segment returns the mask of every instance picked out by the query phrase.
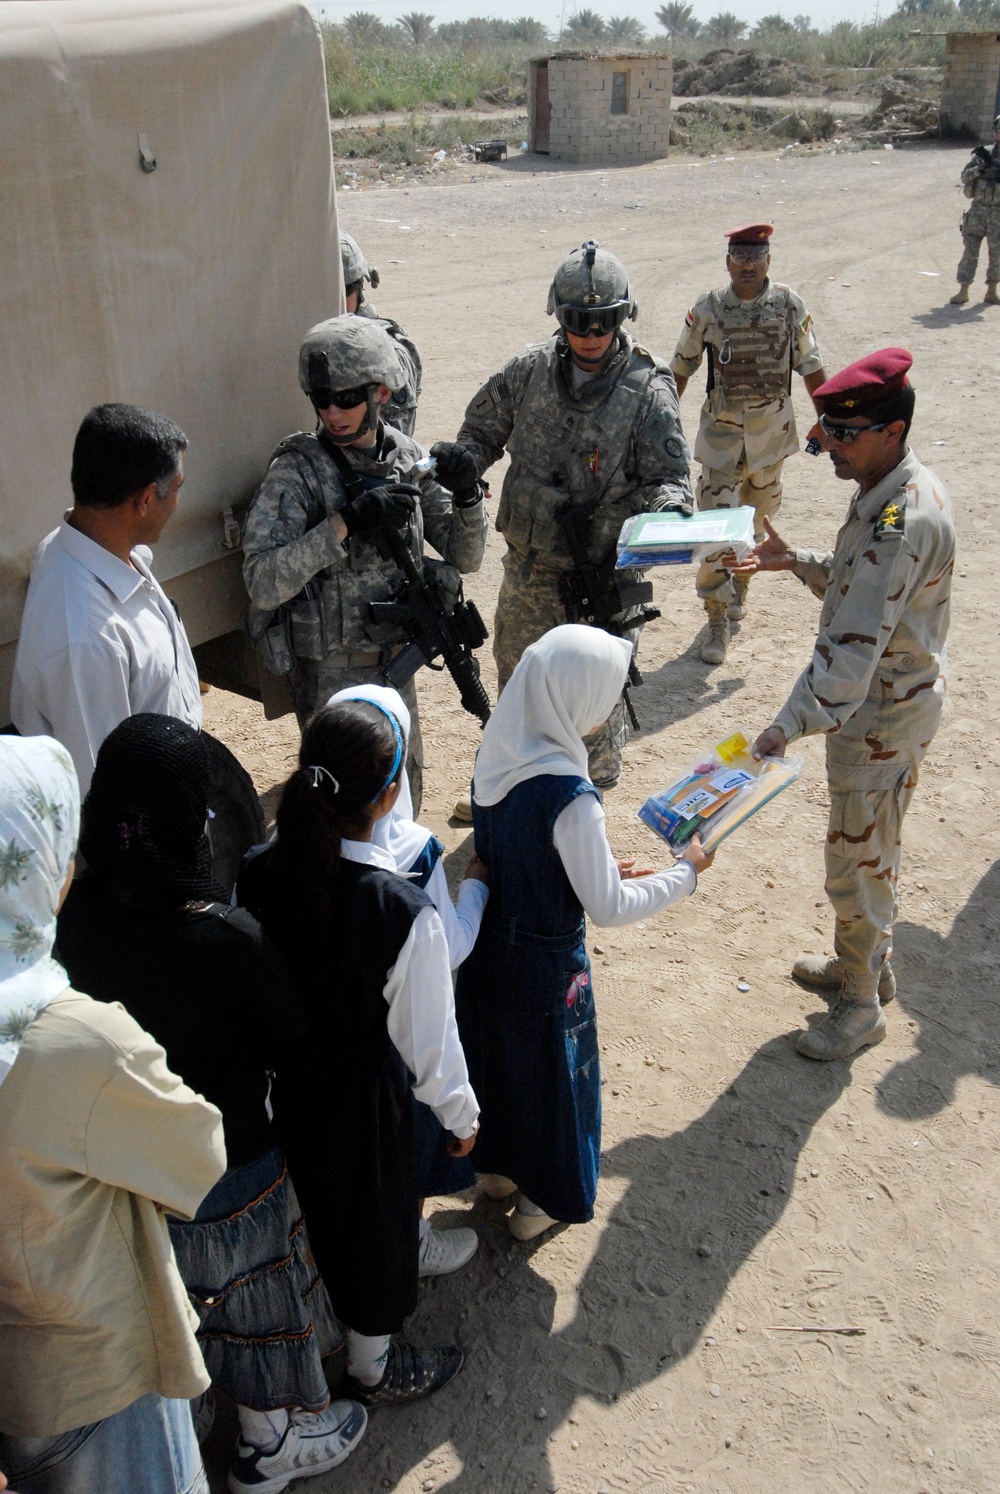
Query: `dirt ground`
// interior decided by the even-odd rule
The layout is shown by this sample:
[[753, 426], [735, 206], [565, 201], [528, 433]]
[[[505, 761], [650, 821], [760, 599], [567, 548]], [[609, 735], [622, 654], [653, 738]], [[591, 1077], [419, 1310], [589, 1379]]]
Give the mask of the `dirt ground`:
[[[997, 1204], [1000, 1047], [997, 1034], [998, 916], [996, 571], [998, 566], [996, 405], [1000, 308], [947, 306], [959, 253], [961, 147], [905, 151], [681, 161], [604, 172], [521, 160], [448, 185], [358, 192], [341, 201], [341, 219], [383, 274], [377, 305], [404, 321], [426, 359], [419, 435], [452, 438], [477, 384], [526, 341], [547, 337], [546, 292], [559, 257], [591, 234], [625, 258], [640, 303], [640, 337], [668, 357], [695, 294], [724, 280], [722, 230], [746, 219], [774, 219], [773, 274], [798, 288], [814, 316], [828, 372], [884, 344], [912, 348], [918, 401], [912, 444], [951, 489], [960, 534], [947, 713], [907, 821], [895, 962], [900, 988], [882, 1047], [830, 1066], [797, 1057], [791, 1039], [823, 1005], [788, 979], [795, 954], [832, 947], [822, 867], [826, 798], [821, 741], [806, 741], [801, 781], [723, 848], [694, 898], [642, 925], [590, 935], [602, 1036], [605, 1115], [603, 1172], [594, 1223], [515, 1245], [498, 1204], [436, 1199], [431, 1212], [480, 1230], [479, 1255], [458, 1276], [425, 1283], [409, 1334], [416, 1343], [462, 1341], [467, 1365], [453, 1386], [409, 1411], [374, 1414], [366, 1440], [343, 1468], [309, 1485], [322, 1492], [566, 1490], [566, 1494], [800, 1494], [804, 1491], [955, 1494], [1000, 1490]], [[702, 619], [689, 569], [667, 569], [655, 578], [662, 618], [643, 635], [642, 731], [629, 742], [622, 783], [606, 800], [615, 852], [662, 864], [658, 841], [634, 818], [638, 806], [706, 743], [768, 724], [809, 655], [819, 605], [792, 576], [761, 577], [725, 666], [711, 670], [698, 659]], [[450, 804], [470, 774], [479, 728], [459, 707], [450, 679], [424, 673], [419, 686], [427, 756], [424, 819], [444, 841], [456, 877], [469, 854], [472, 832], [449, 821]], [[252, 705], [213, 691], [206, 720], [250, 766], [270, 805], [297, 743], [290, 720], [267, 724]], [[826, 460], [790, 459], [780, 529], [799, 544], [831, 543], [850, 495]], [[490, 618], [503, 542], [492, 533], [486, 565], [468, 589]], [[697, 378], [682, 405], [692, 440], [700, 401]], [[795, 381], [801, 431], [809, 403]]]

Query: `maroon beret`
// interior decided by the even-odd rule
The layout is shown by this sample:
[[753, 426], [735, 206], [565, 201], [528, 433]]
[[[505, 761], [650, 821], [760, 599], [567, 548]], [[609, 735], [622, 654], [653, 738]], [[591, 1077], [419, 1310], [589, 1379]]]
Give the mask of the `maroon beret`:
[[909, 387], [908, 372], [912, 365], [912, 355], [908, 350], [901, 348], [887, 348], [871, 354], [843, 369], [813, 391], [814, 400], [822, 401], [824, 413], [849, 418], [877, 407]]
[[768, 223], [747, 225], [725, 231], [730, 244], [743, 244], [754, 245], [767, 244], [773, 232], [773, 225]]

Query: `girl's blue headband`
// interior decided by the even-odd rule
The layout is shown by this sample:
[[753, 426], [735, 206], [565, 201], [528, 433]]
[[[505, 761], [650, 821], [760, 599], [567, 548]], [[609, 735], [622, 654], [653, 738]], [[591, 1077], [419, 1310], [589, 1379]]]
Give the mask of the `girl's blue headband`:
[[391, 724], [394, 733], [396, 748], [392, 765], [387, 777], [378, 792], [370, 802], [374, 804], [380, 796], [394, 781], [402, 763], [404, 748], [404, 739], [402, 729], [396, 717], [381, 704], [373, 700], [363, 697], [358, 697], [361, 702], [372, 706], [381, 712]]

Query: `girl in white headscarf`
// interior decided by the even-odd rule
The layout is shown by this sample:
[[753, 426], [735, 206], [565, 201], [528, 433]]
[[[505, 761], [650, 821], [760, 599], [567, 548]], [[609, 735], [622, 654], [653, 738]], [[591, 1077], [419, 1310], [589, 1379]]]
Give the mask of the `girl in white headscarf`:
[[[452, 902], [443, 863], [444, 847], [428, 828], [415, 822], [408, 778], [404, 772], [395, 804], [373, 827], [372, 842], [391, 855], [397, 873], [427, 892], [440, 916], [444, 928], [452, 971], [459, 967], [471, 951], [480, 928], [488, 894], [488, 871], [479, 857], [473, 852], [460, 885], [457, 903]], [[475, 1172], [469, 1157], [455, 1158], [449, 1150], [450, 1137], [429, 1106], [414, 1099], [414, 1165], [419, 1199], [461, 1192], [475, 1185]], [[421, 1202], [419, 1270], [422, 1276], [447, 1274], [466, 1264], [477, 1248], [478, 1236], [469, 1228], [431, 1229]], [[404, 762], [409, 758], [410, 713], [399, 693], [390, 687], [364, 683], [346, 688], [331, 696], [328, 706], [344, 700], [367, 700], [398, 721], [404, 740]]]
[[163, 1051], [121, 1007], [98, 1003], [70, 989], [65, 971], [52, 956], [58, 908], [72, 876], [80, 803], [75, 771], [66, 750], [51, 738], [0, 736], [0, 1282], [0, 1464], [16, 1488], [38, 1494], [131, 1488], [140, 1468], [144, 1494], [207, 1494], [208, 1486], [193, 1428], [190, 1401], [209, 1386], [167, 1233], [166, 1212], [189, 1218], [226, 1166], [220, 1113], [167, 1070]]
[[588, 776], [585, 736], [609, 716], [627, 680], [632, 644], [596, 628], [568, 624], [553, 629], [525, 651], [485, 728], [472, 782], [476, 848], [491, 872], [490, 900], [477, 944], [459, 973], [457, 1005], [461, 1038], [483, 1114], [476, 1155], [489, 1195], [500, 1199], [522, 1191], [509, 1227], [517, 1239], [529, 1240], [556, 1222], [587, 1222], [593, 1214], [600, 1155], [600, 1089], [599, 1054], [590, 967], [584, 941], [586, 913], [598, 926], [622, 925], [650, 915], [694, 891], [698, 872], [712, 863], [695, 838], [677, 865], [656, 873], [635, 871], [634, 862], [616, 862], [608, 842], [600, 795]]

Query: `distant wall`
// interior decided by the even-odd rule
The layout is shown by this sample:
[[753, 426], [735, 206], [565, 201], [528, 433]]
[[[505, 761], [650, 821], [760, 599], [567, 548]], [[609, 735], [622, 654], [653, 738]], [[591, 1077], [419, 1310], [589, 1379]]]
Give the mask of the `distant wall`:
[[[668, 154], [672, 91], [672, 64], [668, 57], [643, 54], [631, 56], [555, 56], [530, 62], [528, 88], [531, 149], [570, 162], [600, 165], [655, 160]], [[547, 73], [547, 87], [539, 74]], [[547, 107], [548, 119], [539, 116]]]
[[990, 140], [993, 133], [993, 120], [998, 110], [998, 85], [1000, 81], [1000, 33], [949, 33], [940, 114], [941, 134], [971, 136], [979, 141]]

